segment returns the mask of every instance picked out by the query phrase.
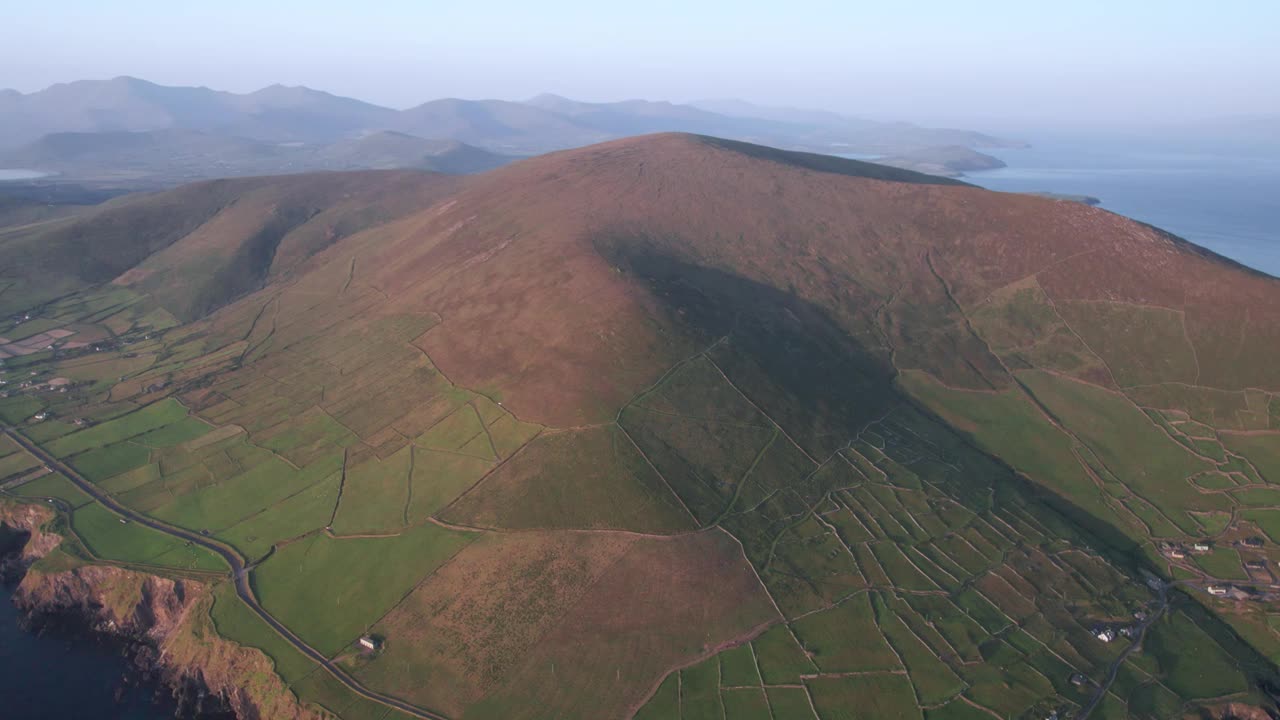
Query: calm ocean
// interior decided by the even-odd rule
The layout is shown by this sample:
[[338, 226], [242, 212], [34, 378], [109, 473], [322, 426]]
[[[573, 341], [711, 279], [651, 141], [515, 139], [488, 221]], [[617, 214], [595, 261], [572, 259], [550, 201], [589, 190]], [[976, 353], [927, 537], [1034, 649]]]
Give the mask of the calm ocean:
[[1198, 147], [1174, 142], [1134, 138], [1032, 137], [1025, 138], [1034, 146], [1020, 150], [984, 150], [1009, 164], [1006, 168], [969, 174], [964, 180], [994, 190], [1025, 192], [1044, 191], [1095, 196], [1102, 201], [1101, 208], [1147, 222], [1258, 270], [1280, 277], [1280, 146], [1266, 149], [1235, 147]]
[[19, 628], [19, 614], [9, 599], [9, 587], [0, 586], [0, 717], [16, 720], [66, 720], [74, 718], [101, 720], [172, 720], [177, 708], [167, 692], [150, 683], [128, 685], [123, 679], [131, 671], [119, 643], [98, 640], [86, 633], [51, 628], [39, 635]]

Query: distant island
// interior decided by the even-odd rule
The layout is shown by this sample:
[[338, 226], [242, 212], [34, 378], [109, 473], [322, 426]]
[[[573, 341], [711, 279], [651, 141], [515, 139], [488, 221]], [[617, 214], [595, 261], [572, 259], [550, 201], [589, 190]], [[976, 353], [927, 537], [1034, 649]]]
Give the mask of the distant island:
[[1060, 193], [1045, 191], [1039, 191], [1022, 193], [1055, 200], [1076, 202], [1092, 206], [1096, 206], [1102, 203], [1101, 199], [1093, 196], [1077, 194]]
[[950, 145], [948, 146], [920, 148], [873, 159], [877, 163], [928, 174], [949, 177], [961, 177], [967, 172], [997, 169], [1006, 167], [1005, 163], [997, 158], [962, 145]]

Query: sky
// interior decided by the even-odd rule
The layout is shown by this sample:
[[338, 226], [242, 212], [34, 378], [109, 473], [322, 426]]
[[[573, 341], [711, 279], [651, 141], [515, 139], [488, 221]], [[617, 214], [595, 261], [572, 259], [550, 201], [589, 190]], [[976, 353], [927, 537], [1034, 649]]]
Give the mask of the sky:
[[874, 118], [1001, 127], [1139, 126], [1223, 116], [1280, 113], [1280, 2], [1269, 0], [1082, 0], [1048, 3], [1026, 0], [915, 0], [911, 2], [704, 0], [617, 2], [567, 0], [459, 2], [376, 0], [355, 3], [330, 0], [225, 0], [195, 3], [151, 0], [63, 0], [57, 3], [9, 2], [0, 23], [0, 86], [30, 92], [61, 81], [131, 75], [164, 84], [205, 86], [244, 93], [273, 83], [308, 86], [393, 107], [406, 107], [439, 97], [522, 99], [546, 91], [584, 100], [741, 98], [758, 103], [827, 109]]

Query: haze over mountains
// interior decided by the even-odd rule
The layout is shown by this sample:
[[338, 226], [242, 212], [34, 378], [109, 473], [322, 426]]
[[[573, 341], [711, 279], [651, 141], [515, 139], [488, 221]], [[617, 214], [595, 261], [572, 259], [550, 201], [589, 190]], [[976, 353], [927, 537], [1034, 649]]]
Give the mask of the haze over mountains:
[[[553, 95], [540, 95], [526, 101], [439, 99], [400, 111], [303, 87], [272, 86], [245, 95], [191, 87], [167, 87], [123, 76], [112, 80], [63, 83], [35, 93], [0, 92], [0, 167], [22, 167], [58, 173], [67, 180], [170, 183], [204, 177], [361, 168], [421, 168], [452, 172], [477, 172], [502, 163], [500, 156], [530, 155], [639, 134], [668, 131], [693, 132], [816, 152], [895, 156], [900, 164], [951, 174], [988, 166], [994, 161], [975, 148], [1017, 146], [1016, 142], [972, 131], [926, 128], [904, 123], [881, 123], [822, 112], [766, 108], [735, 100], [687, 105], [639, 100], [608, 103], [584, 103]], [[933, 148], [946, 148], [936, 158]]]
[[512, 159], [452, 140], [430, 140], [393, 131], [379, 131], [322, 144], [274, 142], [188, 129], [167, 129], [146, 131], [65, 132], [47, 135], [28, 145], [0, 155], [0, 166], [34, 168], [80, 182], [101, 182], [124, 185], [174, 184], [203, 178], [266, 175], [326, 170], [331, 171], [366, 169], [417, 169], [448, 173], [480, 172], [506, 163]]

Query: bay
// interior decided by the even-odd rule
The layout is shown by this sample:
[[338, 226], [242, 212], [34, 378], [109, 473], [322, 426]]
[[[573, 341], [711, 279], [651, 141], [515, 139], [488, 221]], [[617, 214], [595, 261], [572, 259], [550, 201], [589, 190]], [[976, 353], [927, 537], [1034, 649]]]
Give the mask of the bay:
[[1106, 209], [1156, 226], [1262, 272], [1280, 277], [1280, 147], [1250, 147], [1192, 139], [1147, 139], [1131, 136], [1030, 136], [1031, 148], [982, 150], [1007, 162], [1008, 168], [969, 173], [963, 180], [994, 190], [1016, 192], [1047, 192], [1098, 197]]

